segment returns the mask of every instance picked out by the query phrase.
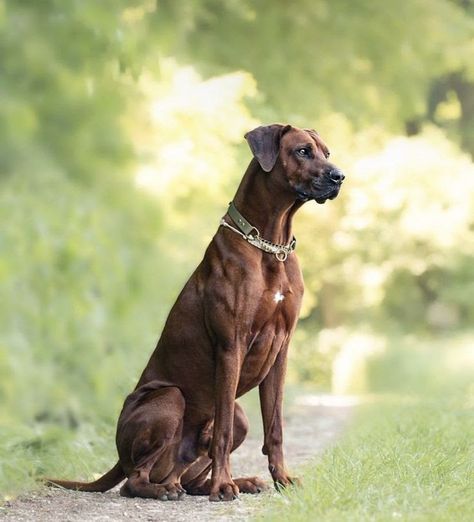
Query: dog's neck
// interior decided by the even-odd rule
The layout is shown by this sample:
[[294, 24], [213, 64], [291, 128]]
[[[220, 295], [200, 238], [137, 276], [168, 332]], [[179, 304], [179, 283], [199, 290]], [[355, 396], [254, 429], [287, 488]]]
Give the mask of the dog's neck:
[[[264, 172], [255, 157], [249, 165], [233, 200], [238, 211], [254, 226], [259, 230], [261, 237], [274, 243], [281, 244], [288, 244], [292, 238], [292, 219], [294, 214], [304, 202], [299, 201], [292, 191], [276, 186], [271, 173]], [[275, 168], [279, 168], [278, 164]]]

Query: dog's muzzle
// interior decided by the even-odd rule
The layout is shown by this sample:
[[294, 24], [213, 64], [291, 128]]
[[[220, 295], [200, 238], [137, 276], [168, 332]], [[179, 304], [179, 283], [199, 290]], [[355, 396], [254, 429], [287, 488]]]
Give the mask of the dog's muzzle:
[[301, 201], [315, 200], [317, 203], [322, 204], [326, 202], [327, 199], [332, 200], [336, 198], [339, 193], [342, 183], [345, 178], [345, 176], [340, 169], [333, 167], [321, 177], [317, 178], [311, 183], [311, 186], [308, 191], [302, 188], [297, 188], [296, 190], [298, 197]]

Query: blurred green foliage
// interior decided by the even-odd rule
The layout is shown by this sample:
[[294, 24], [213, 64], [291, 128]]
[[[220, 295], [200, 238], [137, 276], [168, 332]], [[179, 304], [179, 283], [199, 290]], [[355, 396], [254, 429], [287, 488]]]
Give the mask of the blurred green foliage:
[[348, 174], [341, 196], [323, 207], [309, 203], [294, 224], [307, 288], [300, 326], [293, 346], [290, 378], [344, 391], [353, 385], [347, 367], [362, 374], [366, 358], [385, 349], [381, 338], [387, 330], [430, 334], [473, 326], [474, 187], [474, 136], [473, 2], [447, 0], [400, 2], [301, 0], [295, 2], [190, 0], [22, 1], [0, 0], [0, 386], [2, 445], [0, 455], [10, 455], [10, 464], [0, 471], [0, 484], [25, 484], [14, 475], [17, 468], [27, 469], [28, 476], [65, 471], [47, 455], [65, 454], [69, 441], [75, 441], [71, 471], [88, 472], [84, 464], [102, 432], [110, 435], [124, 395], [131, 390], [154, 345], [173, 300], [202, 255], [251, 156], [242, 138], [245, 131], [262, 122], [281, 121], [317, 128], [331, 148], [333, 158]]
[[[290, 2], [269, 0], [217, 1], [164, 0], [158, 3], [153, 22], [162, 36], [165, 52], [194, 63], [209, 72], [239, 69], [251, 72], [257, 81], [261, 95], [254, 106], [258, 115], [267, 120], [279, 119], [304, 125], [332, 112], [344, 113], [358, 129], [377, 121], [397, 132], [430, 118], [446, 94], [452, 92], [459, 97], [464, 108], [470, 111], [474, 101], [473, 89], [438, 84], [456, 73], [462, 82], [473, 87], [474, 69], [471, 59], [474, 51], [473, 1], [426, 0], [376, 2], [369, 0], [301, 0]], [[474, 114], [470, 113], [465, 122], [458, 119], [454, 131], [472, 132]], [[474, 154], [474, 141], [470, 150]]]

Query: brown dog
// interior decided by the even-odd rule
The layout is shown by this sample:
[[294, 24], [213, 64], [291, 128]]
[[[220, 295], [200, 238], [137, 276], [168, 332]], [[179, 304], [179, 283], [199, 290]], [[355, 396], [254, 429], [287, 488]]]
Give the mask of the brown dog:
[[268, 456], [269, 469], [276, 487], [284, 487], [295, 482], [285, 469], [282, 445], [282, 400], [288, 345], [296, 324], [303, 292], [303, 281], [296, 256], [292, 253], [295, 243], [292, 233], [292, 216], [307, 201], [313, 199], [320, 203], [337, 196], [344, 177], [341, 171], [328, 162], [329, 150], [316, 132], [275, 124], [254, 129], [245, 136], [254, 155], [226, 215], [205, 253], [204, 258], [183, 289], [169, 315], [161, 337], [134, 391], [127, 397], [118, 422], [116, 441], [120, 460], [108, 473], [91, 483], [50, 480], [50, 484], [83, 491], [106, 491], [127, 478], [120, 491], [121, 495], [176, 500], [185, 492], [195, 495], [209, 495], [210, 500], [233, 500], [240, 492], [257, 493], [266, 486], [256, 477], [232, 479], [229, 461], [230, 453], [242, 443], [247, 433], [248, 421], [236, 399], [258, 385], [264, 429], [263, 453]]

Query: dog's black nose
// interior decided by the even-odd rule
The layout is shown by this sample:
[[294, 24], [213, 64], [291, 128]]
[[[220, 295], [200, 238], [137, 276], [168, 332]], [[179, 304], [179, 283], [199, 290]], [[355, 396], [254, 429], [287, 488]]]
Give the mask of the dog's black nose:
[[333, 168], [329, 173], [328, 175], [331, 180], [336, 183], [340, 184], [345, 179], [345, 175], [339, 169], [335, 168]]

